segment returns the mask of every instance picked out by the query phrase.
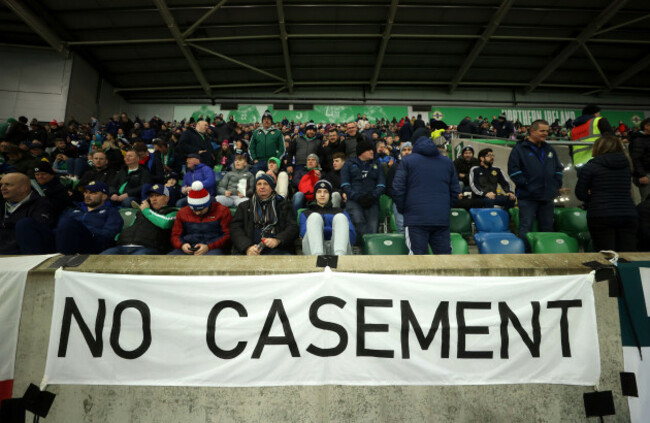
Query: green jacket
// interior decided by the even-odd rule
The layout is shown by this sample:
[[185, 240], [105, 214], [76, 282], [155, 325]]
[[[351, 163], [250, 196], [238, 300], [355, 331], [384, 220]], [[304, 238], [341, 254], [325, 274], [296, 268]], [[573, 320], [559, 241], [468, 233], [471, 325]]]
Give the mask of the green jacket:
[[282, 132], [276, 128], [271, 128], [270, 130], [266, 131], [261, 128], [254, 131], [249, 147], [249, 153], [252, 159], [263, 162], [268, 161], [269, 158], [274, 157], [280, 158], [284, 156], [285, 152], [284, 138]]

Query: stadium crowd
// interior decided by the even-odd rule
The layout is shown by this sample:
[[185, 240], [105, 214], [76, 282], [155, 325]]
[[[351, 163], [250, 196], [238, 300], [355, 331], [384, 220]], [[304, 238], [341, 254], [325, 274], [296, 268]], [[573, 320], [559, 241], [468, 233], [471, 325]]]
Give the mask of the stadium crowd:
[[[529, 126], [507, 121], [505, 116], [466, 118], [453, 127], [433, 118], [427, 122], [420, 116], [369, 121], [364, 114], [347, 123], [296, 122], [285, 119], [276, 123], [268, 110], [256, 123], [239, 123], [231, 116], [226, 122], [222, 116], [166, 122], [155, 116], [148, 121], [122, 113], [102, 122], [92, 115], [88, 122], [40, 122], [21, 117], [0, 125], [0, 172], [1, 178], [0, 254], [37, 254], [41, 253], [219, 255], [223, 254], [272, 255], [294, 254], [299, 246], [304, 254], [351, 254], [363, 241], [363, 235], [378, 232], [381, 197], [390, 196], [396, 231], [405, 234], [410, 254], [426, 254], [429, 246], [435, 254], [450, 254], [449, 210], [453, 207], [474, 208], [489, 207], [520, 208], [519, 236], [524, 240], [537, 218], [541, 231], [552, 231], [553, 201], [562, 185], [562, 165], [547, 137], [594, 141], [593, 148], [574, 149], [574, 157], [586, 154], [575, 195], [585, 202], [595, 247], [629, 251], [648, 247], [650, 149], [650, 118], [642, 122], [640, 128], [629, 128], [621, 122], [615, 129], [599, 113], [597, 106], [586, 106], [581, 117], [567, 123], [536, 121]], [[518, 140], [509, 158], [508, 174], [516, 189], [494, 163], [494, 152], [488, 147], [476, 152], [468, 145], [454, 162], [447, 158], [450, 136], [456, 130], [460, 137], [493, 136]], [[642, 194], [642, 203], [635, 207], [629, 195], [631, 178]], [[608, 239], [613, 216], [629, 223]], [[134, 217], [125, 224], [127, 210]], [[586, 124], [586, 135], [577, 135]]]

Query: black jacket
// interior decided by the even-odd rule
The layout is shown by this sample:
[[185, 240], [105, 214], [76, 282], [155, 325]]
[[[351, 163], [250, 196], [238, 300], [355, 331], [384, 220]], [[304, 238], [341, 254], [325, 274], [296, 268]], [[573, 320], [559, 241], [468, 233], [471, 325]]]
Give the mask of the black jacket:
[[[244, 202], [238, 206], [230, 226], [230, 234], [232, 245], [232, 255], [236, 254], [243, 255], [250, 246], [254, 244], [254, 238], [255, 230], [253, 205], [254, 201], [252, 200]], [[294, 243], [298, 236], [299, 230], [291, 203], [278, 197], [277, 204], [278, 222], [276, 228], [276, 232], [273, 236], [281, 241], [280, 245], [277, 247], [291, 253], [295, 253]]]
[[178, 150], [183, 161], [188, 154], [199, 154], [199, 151], [204, 150], [206, 151], [200, 155], [201, 163], [208, 165], [209, 167], [213, 167], [214, 163], [212, 146], [210, 142], [210, 138], [205, 134], [201, 134], [192, 128], [188, 128], [180, 137], [178, 145]]
[[631, 174], [630, 165], [626, 156], [622, 153], [603, 154], [592, 159], [580, 168], [575, 189], [576, 196], [587, 204], [587, 217], [628, 216], [637, 216], [637, 212], [630, 194], [630, 180]]
[[15, 227], [17, 222], [22, 219], [29, 217], [34, 219], [38, 222], [52, 228], [56, 222], [55, 214], [52, 205], [48, 199], [39, 195], [38, 193], [32, 191], [27, 201], [11, 214], [7, 214], [5, 207], [6, 201], [0, 198], [0, 255], [5, 254], [19, 254], [19, 249], [15, 235]]
[[631, 141], [630, 146], [630, 154], [633, 164], [633, 173], [636, 178], [645, 177], [650, 171], [650, 134], [644, 134], [643, 132], [639, 132]]
[[60, 181], [58, 176], [56, 176], [48, 183], [41, 186], [46, 198], [50, 201], [54, 210], [56, 220], [60, 216], [65, 209], [73, 206], [72, 198], [68, 194], [68, 190]]
[[474, 195], [479, 197], [483, 197], [490, 192], [497, 193], [497, 185], [500, 185], [505, 192], [509, 193], [513, 192], [513, 188], [503, 174], [500, 168], [492, 166], [488, 167], [476, 166], [470, 169], [469, 184]]
[[[457, 172], [459, 181], [464, 183], [467, 187], [469, 184], [469, 175], [471, 168], [475, 167], [480, 165], [480, 161], [476, 158], [472, 157], [469, 162], [465, 160], [466, 159], [461, 156], [454, 161], [454, 166]], [[465, 176], [460, 177], [461, 172]]]
[[[157, 226], [149, 219], [144, 215], [142, 211], [138, 210], [132, 225], [122, 230], [118, 237], [117, 242], [118, 245], [140, 245], [145, 247], [158, 249], [160, 253], [165, 253], [171, 250], [171, 245], [170, 240], [172, 226], [167, 229], [163, 229]], [[169, 205], [163, 207], [155, 213], [160, 215], [159, 219], [169, 219], [168, 215], [178, 209]]]
[[125, 166], [118, 172], [112, 186], [110, 188], [109, 195], [118, 194], [119, 196], [121, 186], [126, 182], [127, 184], [123, 192], [128, 194], [131, 197], [141, 198], [142, 185], [151, 183], [151, 177], [148, 169], [140, 165], [137, 170], [128, 173], [128, 168]]

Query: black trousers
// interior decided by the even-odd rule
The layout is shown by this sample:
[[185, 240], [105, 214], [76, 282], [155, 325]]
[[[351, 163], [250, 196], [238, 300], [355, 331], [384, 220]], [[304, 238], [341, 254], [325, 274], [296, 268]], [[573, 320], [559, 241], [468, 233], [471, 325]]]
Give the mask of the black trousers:
[[587, 222], [590, 234], [596, 251], [605, 250], [613, 250], [618, 252], [637, 251], [637, 230], [638, 222], [636, 216], [609, 216], [607, 217], [588, 217]]

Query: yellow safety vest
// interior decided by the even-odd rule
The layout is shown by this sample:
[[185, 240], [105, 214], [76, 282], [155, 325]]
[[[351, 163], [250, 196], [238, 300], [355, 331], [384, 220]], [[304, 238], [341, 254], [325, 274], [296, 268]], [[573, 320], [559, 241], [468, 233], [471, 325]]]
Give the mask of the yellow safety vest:
[[[596, 117], [579, 126], [573, 128], [570, 133], [572, 141], [588, 142], [593, 143], [600, 137], [601, 133], [598, 127], [598, 123], [602, 117]], [[579, 167], [587, 163], [592, 157], [592, 146], [577, 146], [572, 148], [572, 154], [574, 166]]]

